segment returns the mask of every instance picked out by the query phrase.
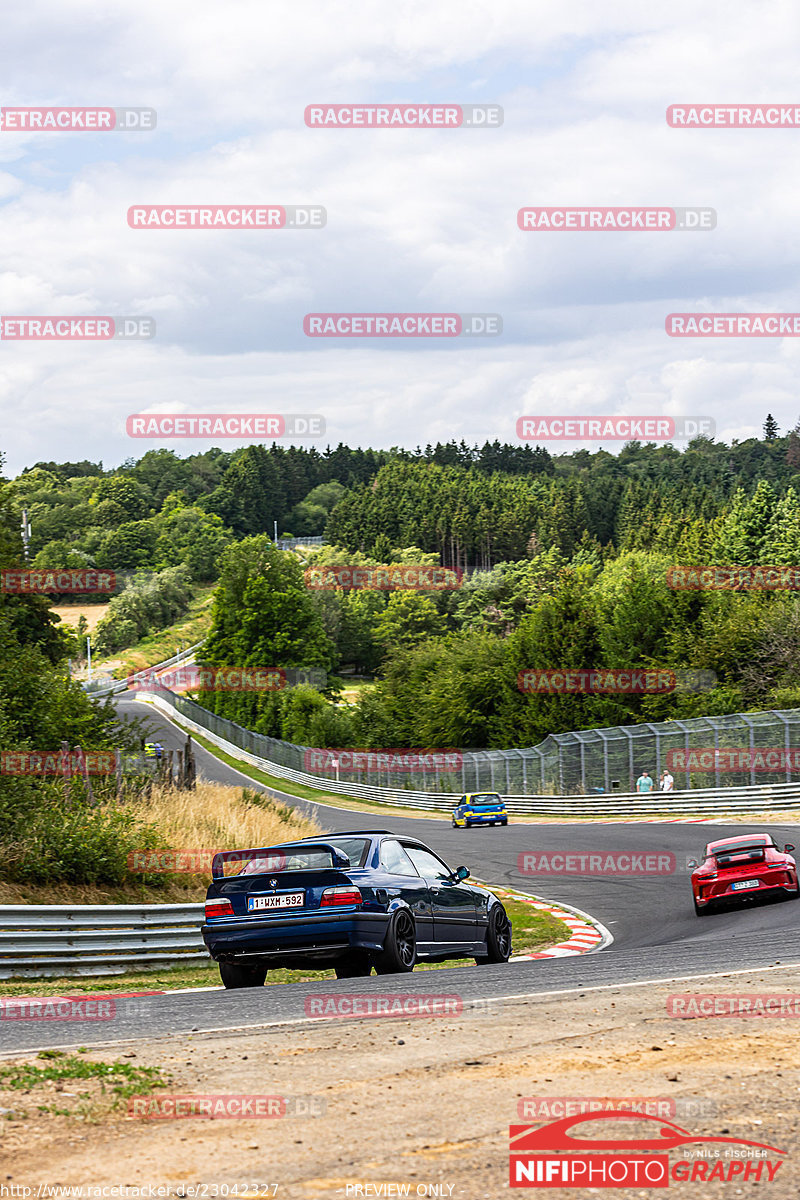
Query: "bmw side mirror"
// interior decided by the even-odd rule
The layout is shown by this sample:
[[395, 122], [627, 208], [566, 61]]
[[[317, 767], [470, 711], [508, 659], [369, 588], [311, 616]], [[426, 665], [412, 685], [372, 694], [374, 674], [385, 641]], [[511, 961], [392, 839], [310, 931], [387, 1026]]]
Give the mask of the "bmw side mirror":
[[469, 869], [464, 866], [459, 866], [454, 873], [455, 878], [460, 881], [467, 879], [470, 875]]
[[791, 843], [787, 843], [784, 847], [784, 851], [788, 853], [788, 852], [792, 852], [795, 850], [795, 846]]

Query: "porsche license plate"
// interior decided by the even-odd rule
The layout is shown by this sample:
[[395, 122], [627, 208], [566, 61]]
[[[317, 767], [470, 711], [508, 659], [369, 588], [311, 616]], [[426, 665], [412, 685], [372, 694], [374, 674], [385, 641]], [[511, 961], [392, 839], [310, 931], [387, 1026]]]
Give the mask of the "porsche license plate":
[[285, 908], [301, 908], [304, 904], [304, 891], [283, 893], [255, 896], [248, 896], [247, 905], [249, 911]]
[[744, 890], [759, 887], [759, 880], [745, 880], [743, 881], [739, 881], [732, 883], [731, 888], [733, 890]]

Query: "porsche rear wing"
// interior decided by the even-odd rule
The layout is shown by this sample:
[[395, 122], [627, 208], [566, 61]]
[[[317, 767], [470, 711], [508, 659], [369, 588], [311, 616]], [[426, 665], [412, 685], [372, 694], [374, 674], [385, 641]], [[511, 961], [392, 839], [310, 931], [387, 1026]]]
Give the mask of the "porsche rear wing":
[[724, 868], [748, 864], [765, 860], [766, 846], [746, 846], [738, 847], [734, 850], [721, 851], [714, 854], [717, 865]]

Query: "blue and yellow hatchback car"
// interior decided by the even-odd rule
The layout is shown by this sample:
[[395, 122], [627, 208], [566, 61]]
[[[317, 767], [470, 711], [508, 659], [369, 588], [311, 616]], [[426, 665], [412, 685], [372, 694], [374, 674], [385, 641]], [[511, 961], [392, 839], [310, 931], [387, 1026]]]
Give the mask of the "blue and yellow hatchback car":
[[504, 826], [508, 824], [508, 816], [504, 802], [498, 793], [491, 792], [468, 793], [461, 797], [459, 804], [452, 813], [452, 828], [468, 828], [474, 825], [500, 824]]

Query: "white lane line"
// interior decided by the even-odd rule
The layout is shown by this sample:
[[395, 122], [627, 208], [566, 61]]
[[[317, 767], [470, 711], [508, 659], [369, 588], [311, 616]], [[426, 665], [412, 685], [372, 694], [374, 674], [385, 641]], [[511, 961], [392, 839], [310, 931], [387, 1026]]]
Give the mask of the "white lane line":
[[[488, 1000], [503, 1002], [544, 999], [559, 996], [591, 992], [618, 991], [622, 989], [732, 977], [746, 974], [750, 975], [776, 971], [800, 969], [800, 962], [793, 962], [689, 975], [668, 975], [664, 977], [599, 985], [575, 985], [571, 987], [544, 991], [515, 993], [477, 998], [465, 1002], [470, 1005], [483, 1004]], [[185, 1037], [194, 1034], [203, 1034], [245, 1032], [249, 1030], [288, 1027], [314, 1023], [315, 1018], [303, 1017], [276, 1021], [265, 1021], [242, 1025], [183, 1030], [160, 1034], [139, 1035], [102, 1042], [93, 1043], [90, 1050], [173, 1037]], [[0, 1051], [0, 1059], [25, 1057], [53, 1047], [45, 1045], [38, 1047], [27, 1047], [9, 1051]], [[67, 1050], [86, 1045], [85, 1040], [69, 1044], [61, 1044], [59, 1048]], [[399, 1020], [410, 1019], [401, 1016], [385, 1020]], [[326, 1018], [327, 1023], [332, 1023], [334, 1018]], [[743, 1018], [727, 1018], [738, 1021]], [[672, 1018], [679, 1021], [686, 1018]]]

